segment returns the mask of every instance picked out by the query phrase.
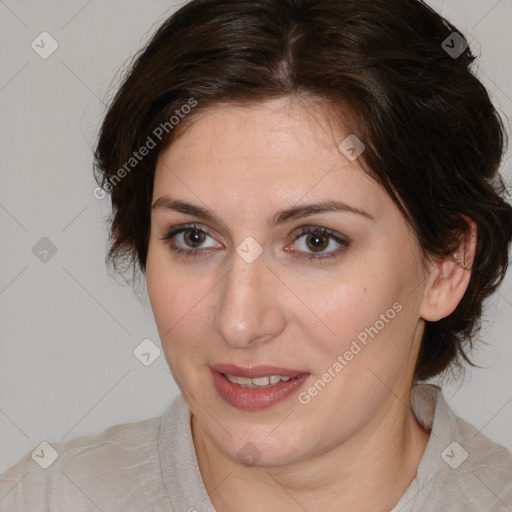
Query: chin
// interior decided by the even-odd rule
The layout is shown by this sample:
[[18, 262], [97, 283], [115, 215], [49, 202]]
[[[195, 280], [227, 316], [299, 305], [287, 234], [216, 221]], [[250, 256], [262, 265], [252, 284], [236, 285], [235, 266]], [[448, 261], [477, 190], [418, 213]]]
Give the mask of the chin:
[[254, 433], [248, 435], [248, 429], [243, 429], [238, 436], [236, 432], [233, 432], [233, 438], [228, 438], [223, 441], [228, 444], [221, 447], [222, 451], [230, 458], [236, 462], [249, 466], [279, 466], [288, 465], [296, 462], [301, 457], [304, 446], [304, 442], [291, 442], [290, 437], [284, 430], [271, 438], [268, 433], [272, 431], [275, 427], [270, 428], [266, 427], [263, 429], [253, 429]]

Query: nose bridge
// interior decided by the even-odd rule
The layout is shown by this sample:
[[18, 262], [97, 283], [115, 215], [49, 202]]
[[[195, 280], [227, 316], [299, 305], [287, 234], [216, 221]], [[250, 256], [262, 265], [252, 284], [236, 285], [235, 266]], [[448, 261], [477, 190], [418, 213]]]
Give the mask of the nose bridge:
[[279, 308], [274, 289], [268, 283], [271, 273], [266, 267], [265, 261], [262, 255], [250, 263], [246, 261], [236, 253], [233, 259], [233, 264], [225, 279], [217, 307], [215, 311], [214, 324], [216, 329], [228, 344], [238, 348], [250, 346], [253, 341], [263, 337], [276, 336], [284, 327], [284, 318]]

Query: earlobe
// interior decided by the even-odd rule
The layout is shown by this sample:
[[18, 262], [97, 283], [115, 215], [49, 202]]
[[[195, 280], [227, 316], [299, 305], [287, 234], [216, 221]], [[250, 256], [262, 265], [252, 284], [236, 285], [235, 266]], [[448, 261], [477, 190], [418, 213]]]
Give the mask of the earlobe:
[[477, 224], [468, 217], [463, 216], [468, 225], [464, 238], [457, 250], [443, 261], [434, 265], [425, 290], [425, 296], [419, 312], [422, 319], [429, 321], [437, 321], [450, 315], [455, 309], [464, 295], [469, 283], [476, 251], [477, 239]]

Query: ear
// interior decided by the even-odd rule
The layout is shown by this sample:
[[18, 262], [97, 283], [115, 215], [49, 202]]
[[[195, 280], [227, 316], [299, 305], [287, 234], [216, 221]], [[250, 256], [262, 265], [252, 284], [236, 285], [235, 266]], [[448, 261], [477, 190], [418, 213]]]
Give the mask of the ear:
[[457, 250], [440, 263], [434, 264], [426, 286], [424, 299], [420, 309], [420, 317], [428, 321], [437, 321], [450, 315], [456, 308], [463, 296], [469, 283], [477, 245], [477, 228], [476, 223], [466, 216], [462, 216], [468, 225], [465, 233], [464, 238]]

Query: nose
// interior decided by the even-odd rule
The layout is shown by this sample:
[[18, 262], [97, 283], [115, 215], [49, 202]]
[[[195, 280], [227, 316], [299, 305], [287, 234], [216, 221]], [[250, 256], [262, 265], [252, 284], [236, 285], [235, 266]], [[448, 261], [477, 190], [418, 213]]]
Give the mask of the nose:
[[285, 311], [279, 305], [277, 289], [280, 282], [267, 267], [263, 255], [250, 264], [235, 254], [233, 266], [222, 282], [221, 295], [214, 316], [214, 327], [228, 344], [234, 348], [248, 348], [258, 343], [263, 343], [277, 336], [284, 330], [286, 323]]

